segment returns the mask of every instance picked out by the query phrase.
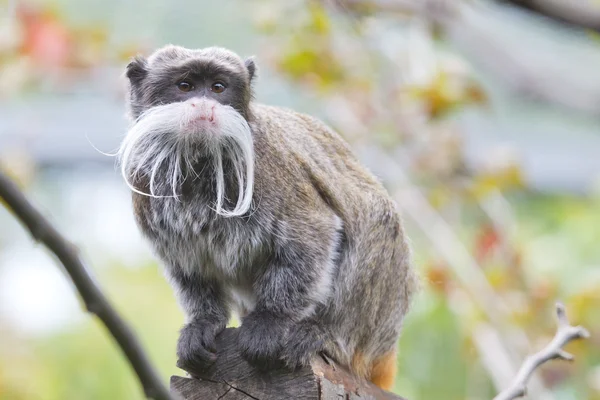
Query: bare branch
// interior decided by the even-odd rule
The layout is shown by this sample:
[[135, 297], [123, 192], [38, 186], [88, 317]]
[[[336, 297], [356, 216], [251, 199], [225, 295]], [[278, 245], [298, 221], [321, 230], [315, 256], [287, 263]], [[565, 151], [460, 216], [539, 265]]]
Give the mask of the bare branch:
[[547, 0], [502, 0], [515, 6], [520, 7], [562, 23], [579, 28], [600, 31], [600, 7], [596, 6], [590, 2], [586, 4], [585, 2], [581, 1]]
[[494, 400], [510, 400], [524, 396], [526, 392], [526, 387], [529, 380], [534, 371], [540, 366], [550, 360], [557, 359], [561, 359], [570, 361], [575, 358], [561, 348], [574, 339], [587, 338], [591, 335], [586, 329], [580, 326], [571, 326], [567, 318], [564, 305], [560, 303], [556, 303], [556, 309], [558, 324], [558, 329], [552, 341], [542, 350], [526, 358], [511, 386], [495, 397]]
[[126, 356], [137, 375], [143, 387], [146, 397], [158, 400], [167, 400], [172, 399], [166, 386], [162, 384], [160, 377], [151, 365], [149, 360], [132, 331], [111, 305], [91, 276], [80, 258], [74, 245], [67, 242], [55, 228], [37, 211], [13, 182], [5, 175], [0, 172], [0, 199], [4, 200], [6, 206], [27, 228], [35, 239], [45, 245], [60, 261], [71, 278], [85, 304], [88, 311], [97, 315], [112, 335]]

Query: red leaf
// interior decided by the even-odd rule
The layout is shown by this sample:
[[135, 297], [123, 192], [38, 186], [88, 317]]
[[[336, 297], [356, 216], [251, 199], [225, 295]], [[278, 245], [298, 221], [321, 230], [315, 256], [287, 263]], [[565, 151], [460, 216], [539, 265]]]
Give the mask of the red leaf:
[[72, 42], [68, 31], [54, 15], [22, 6], [18, 10], [18, 17], [22, 23], [24, 39], [21, 48], [22, 53], [31, 57], [34, 62], [46, 67], [52, 68], [63, 67], [68, 64], [72, 47]]

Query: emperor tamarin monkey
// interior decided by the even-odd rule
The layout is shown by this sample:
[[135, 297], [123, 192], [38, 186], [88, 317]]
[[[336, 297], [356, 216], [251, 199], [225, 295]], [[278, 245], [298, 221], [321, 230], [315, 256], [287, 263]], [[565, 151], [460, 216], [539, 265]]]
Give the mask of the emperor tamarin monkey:
[[231, 51], [216, 47], [197, 50], [168, 45], [147, 58], [137, 57], [127, 66], [131, 126], [119, 150], [122, 174], [132, 191], [136, 221], [162, 261], [187, 317], [177, 345], [179, 366], [195, 374], [215, 361], [214, 337], [225, 328], [233, 309], [243, 317], [238, 337], [241, 354], [254, 365], [267, 366], [282, 362], [291, 367], [306, 365], [319, 351], [384, 388], [390, 388], [394, 378], [396, 359], [395, 350], [402, 322], [415, 287], [407, 243], [396, 207], [378, 180], [361, 165], [341, 137], [317, 119], [285, 109], [255, 103], [251, 88], [256, 68], [252, 58], [245, 61]]

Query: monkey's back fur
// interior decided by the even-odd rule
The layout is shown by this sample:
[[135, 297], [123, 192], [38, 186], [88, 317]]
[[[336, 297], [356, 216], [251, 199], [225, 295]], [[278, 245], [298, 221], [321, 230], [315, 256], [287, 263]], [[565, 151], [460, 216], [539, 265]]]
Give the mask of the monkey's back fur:
[[[245, 218], [229, 218], [216, 215], [210, 206], [215, 190], [208, 167], [185, 181], [180, 198], [153, 198], [134, 193], [134, 205], [138, 223], [167, 266], [166, 270], [176, 288], [180, 290], [180, 300], [185, 310], [194, 312], [195, 296], [202, 298], [205, 291], [222, 296], [244, 315], [260, 305], [285, 315], [294, 323], [283, 344], [285, 351], [303, 354], [309, 350], [324, 351], [338, 362], [349, 367], [359, 375], [370, 378], [378, 360], [394, 354], [403, 318], [409, 306], [416, 280], [410, 267], [410, 253], [396, 207], [379, 181], [359, 163], [341, 137], [317, 119], [290, 110], [251, 103], [251, 126], [255, 155], [255, 182], [252, 208]], [[290, 286], [306, 292], [292, 299], [286, 293], [291, 283], [298, 283]], [[215, 305], [214, 309], [202, 310], [206, 315], [218, 317], [223, 311]], [[236, 195], [235, 179], [228, 179], [228, 194]], [[276, 265], [275, 272], [265, 270], [265, 265]], [[269, 284], [263, 285], [264, 274], [269, 274]], [[303, 309], [300, 316], [287, 310]], [[297, 305], [299, 296], [306, 303]], [[196, 281], [199, 287], [190, 290]]]

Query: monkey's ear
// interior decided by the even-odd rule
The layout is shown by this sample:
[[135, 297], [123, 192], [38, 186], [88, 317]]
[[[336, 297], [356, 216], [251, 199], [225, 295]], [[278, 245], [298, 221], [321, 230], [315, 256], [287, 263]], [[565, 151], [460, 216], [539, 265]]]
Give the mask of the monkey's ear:
[[126, 76], [130, 81], [133, 86], [137, 86], [146, 76], [148, 71], [147, 68], [147, 62], [145, 58], [141, 56], [137, 56], [126, 66]]
[[245, 65], [248, 71], [249, 75], [249, 80], [252, 81], [256, 74], [257, 68], [254, 59], [254, 57], [250, 57], [245, 60]]

